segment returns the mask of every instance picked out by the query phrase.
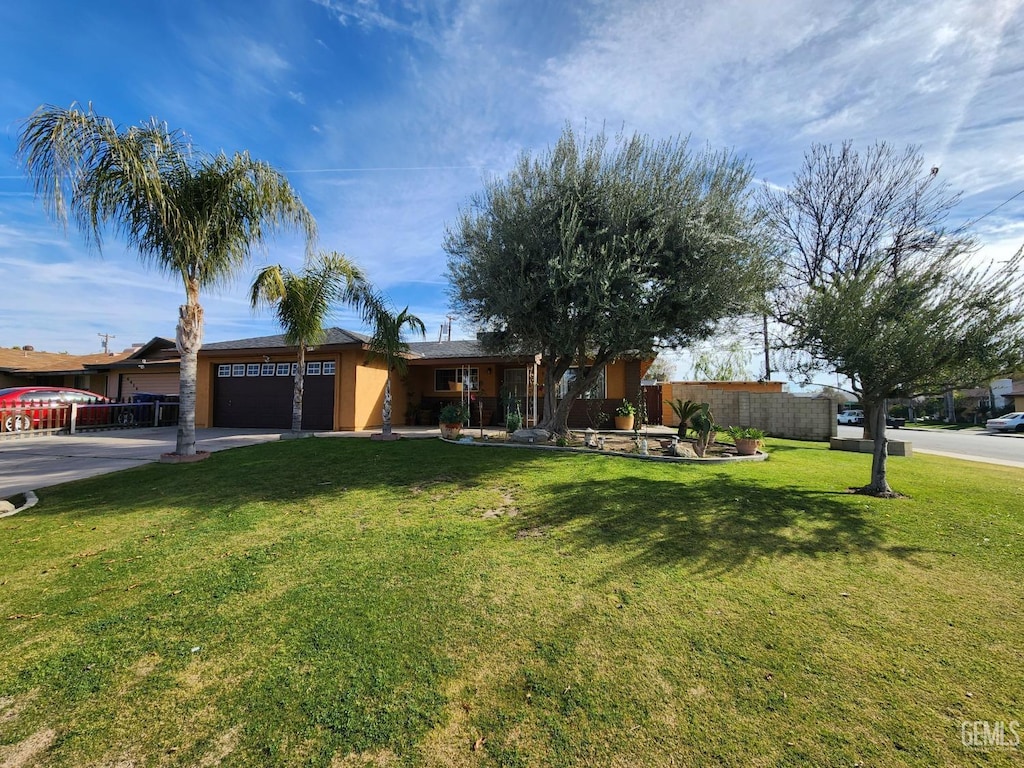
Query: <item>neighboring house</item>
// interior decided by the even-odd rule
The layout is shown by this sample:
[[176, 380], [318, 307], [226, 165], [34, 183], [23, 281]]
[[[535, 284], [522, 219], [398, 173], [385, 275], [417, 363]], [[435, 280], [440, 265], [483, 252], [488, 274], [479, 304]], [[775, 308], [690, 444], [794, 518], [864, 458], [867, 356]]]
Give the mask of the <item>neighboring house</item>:
[[[108, 389], [107, 396], [119, 400], [127, 401], [136, 393], [148, 393], [162, 395], [179, 395], [180, 355], [173, 340], [161, 337], [155, 337], [148, 342], [136, 348], [126, 355], [115, 360], [111, 360], [102, 365], [102, 369], [107, 375]], [[90, 365], [89, 369], [101, 367]]]
[[1013, 402], [1013, 412], [1024, 412], [1024, 379], [1014, 380], [1013, 388], [1005, 395]]
[[0, 348], [0, 388], [27, 386], [46, 386], [78, 388], [109, 396], [110, 378], [108, 369], [111, 364], [128, 356], [130, 352], [115, 354], [72, 355], [60, 353], [38, 352], [29, 347], [18, 349]]
[[14, 349], [0, 348], [0, 388], [35, 385], [78, 388], [101, 394], [116, 400], [125, 401], [137, 392], [171, 395], [177, 395], [180, 357], [173, 340], [156, 337], [145, 344], [114, 354], [70, 355], [58, 353], [37, 352], [30, 348]]
[[[541, 400], [542, 372], [534, 355], [508, 356], [486, 354], [478, 340], [410, 343], [408, 377], [392, 377], [395, 423], [410, 422], [420, 412], [425, 424], [436, 424], [436, 416], [442, 404], [464, 399], [472, 401], [472, 423], [477, 426], [482, 408], [484, 425], [495, 425], [504, 420], [503, 402], [516, 397], [524, 414], [533, 412], [533, 403]], [[198, 427], [217, 426], [287, 429], [290, 424], [296, 350], [280, 335], [205, 344], [199, 353], [196, 423]], [[367, 335], [332, 327], [323, 343], [307, 349], [303, 404], [303, 429], [333, 431], [372, 429], [381, 426], [384, 388], [387, 374], [383, 360], [370, 358]], [[652, 361], [635, 359], [612, 362], [588, 399], [575, 403], [569, 426], [584, 427], [598, 410], [610, 415], [623, 396], [635, 400], [642, 374]]]

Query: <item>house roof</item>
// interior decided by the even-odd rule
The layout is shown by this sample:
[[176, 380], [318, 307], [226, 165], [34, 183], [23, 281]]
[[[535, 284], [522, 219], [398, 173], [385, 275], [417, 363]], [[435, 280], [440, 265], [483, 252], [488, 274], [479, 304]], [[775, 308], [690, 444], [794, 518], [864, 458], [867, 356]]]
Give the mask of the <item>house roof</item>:
[[413, 359], [409, 362], [436, 360], [504, 360], [533, 359], [533, 355], [498, 354], [486, 351], [483, 344], [477, 338], [467, 340], [448, 340], [437, 342], [411, 342], [408, 346]]
[[102, 363], [96, 364], [89, 364], [89, 368], [133, 368], [141, 361], [147, 365], [154, 364], [162, 364], [166, 366], [172, 366], [180, 364], [180, 355], [174, 340], [162, 337], [155, 337], [149, 341], [126, 355], [116, 358], [109, 358]]
[[84, 373], [87, 367], [103, 366], [124, 359], [130, 355], [130, 351], [112, 355], [101, 353], [86, 355], [72, 355], [60, 353], [39, 352], [32, 350], [0, 348], [0, 372], [25, 375], [34, 374], [45, 374]]
[[[286, 343], [284, 334], [259, 337], [203, 344], [201, 352], [261, 349], [294, 348], [293, 344]], [[366, 345], [369, 341], [369, 337], [359, 333], [337, 328], [328, 328], [326, 332], [326, 339], [317, 346], [341, 345]]]

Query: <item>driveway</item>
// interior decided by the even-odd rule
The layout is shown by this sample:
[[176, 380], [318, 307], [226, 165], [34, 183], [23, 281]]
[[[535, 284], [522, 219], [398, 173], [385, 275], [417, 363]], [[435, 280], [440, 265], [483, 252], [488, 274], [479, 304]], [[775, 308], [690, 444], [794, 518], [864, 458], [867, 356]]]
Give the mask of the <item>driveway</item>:
[[[26, 492], [158, 461], [161, 454], [175, 451], [177, 427], [160, 427], [110, 432], [0, 440], [0, 499]], [[277, 440], [285, 431], [210, 428], [197, 430], [197, 450], [214, 451]]]

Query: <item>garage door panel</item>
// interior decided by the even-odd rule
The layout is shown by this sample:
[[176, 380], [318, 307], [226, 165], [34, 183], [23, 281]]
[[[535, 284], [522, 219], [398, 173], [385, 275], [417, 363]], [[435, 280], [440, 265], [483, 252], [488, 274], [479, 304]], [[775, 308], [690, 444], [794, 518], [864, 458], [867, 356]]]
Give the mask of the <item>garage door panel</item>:
[[[292, 376], [249, 376], [219, 377], [214, 365], [214, 399], [213, 426], [247, 428], [289, 429], [291, 425], [292, 403], [294, 382]], [[305, 376], [304, 387], [302, 428], [310, 430], [333, 430], [334, 376]]]

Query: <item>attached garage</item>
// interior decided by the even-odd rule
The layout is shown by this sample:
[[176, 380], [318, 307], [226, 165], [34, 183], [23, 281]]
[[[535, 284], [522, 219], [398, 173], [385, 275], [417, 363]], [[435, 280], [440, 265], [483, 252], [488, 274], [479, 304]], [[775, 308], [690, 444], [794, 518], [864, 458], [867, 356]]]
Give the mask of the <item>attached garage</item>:
[[[220, 427], [287, 429], [291, 427], [295, 363], [220, 363], [212, 365], [211, 378], [213, 385], [213, 425]], [[304, 382], [302, 429], [326, 431], [334, 429], [335, 361], [307, 360]]]
[[[205, 344], [198, 355], [196, 427], [225, 427], [287, 430], [291, 428], [292, 402], [297, 351], [282, 335]], [[368, 357], [368, 336], [337, 328], [329, 328], [322, 343], [307, 347], [301, 429], [313, 431], [341, 431], [371, 429], [380, 425], [384, 384], [386, 376], [382, 361]], [[393, 394], [397, 403], [404, 403], [406, 397], [403, 385], [394, 377]]]

